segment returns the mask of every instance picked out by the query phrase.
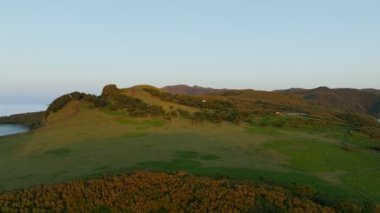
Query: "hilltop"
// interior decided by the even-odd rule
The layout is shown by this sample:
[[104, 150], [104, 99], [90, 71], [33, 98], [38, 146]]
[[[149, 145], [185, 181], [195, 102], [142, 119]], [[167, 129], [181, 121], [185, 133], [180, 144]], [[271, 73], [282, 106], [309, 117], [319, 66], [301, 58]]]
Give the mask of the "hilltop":
[[[269, 184], [289, 189], [296, 183], [316, 192], [306, 198], [318, 204], [339, 203], [343, 200], [352, 200], [358, 203], [367, 203], [380, 202], [380, 174], [378, 168], [380, 144], [379, 124], [373, 115], [364, 110], [351, 111], [333, 104], [319, 104], [306, 98], [305, 90], [273, 92], [246, 90], [226, 90], [213, 93], [194, 95], [173, 94], [149, 85], [141, 85], [128, 88], [119, 88], [115, 85], [107, 85], [99, 96], [76, 92], [64, 95], [56, 99], [43, 114], [43, 122], [40, 127], [28, 133], [0, 138], [0, 192], [27, 188], [41, 184], [55, 184], [75, 180], [98, 178], [103, 175], [112, 176], [126, 172], [152, 171], [171, 172], [185, 171], [189, 174], [249, 181], [259, 184]], [[330, 93], [330, 89], [316, 89], [319, 94], [322, 90]]]

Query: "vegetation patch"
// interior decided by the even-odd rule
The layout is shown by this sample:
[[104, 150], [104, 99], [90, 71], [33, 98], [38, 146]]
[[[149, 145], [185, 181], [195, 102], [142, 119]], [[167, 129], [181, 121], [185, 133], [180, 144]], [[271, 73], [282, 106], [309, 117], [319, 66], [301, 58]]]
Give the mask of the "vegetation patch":
[[185, 159], [196, 159], [200, 156], [199, 155], [197, 152], [193, 151], [177, 151], [176, 153], [177, 157]]
[[131, 132], [127, 134], [126, 133], [125, 137], [130, 138], [135, 138], [147, 136], [149, 134], [146, 132]]
[[141, 162], [137, 163], [136, 168], [143, 169], [152, 169], [158, 171], [174, 171], [183, 170], [184, 168], [189, 169], [196, 168], [200, 168], [202, 165], [202, 163], [198, 161], [194, 160], [186, 159], [175, 159], [169, 162], [163, 161], [151, 161]]
[[146, 125], [147, 125], [151, 127], [160, 127], [165, 125], [166, 123], [166, 121], [162, 119], [147, 119], [149, 120], [144, 120], [143, 124], [144, 123]]
[[282, 134], [281, 129], [272, 127], [261, 127], [253, 125], [246, 127], [246, 132], [254, 134], [260, 134], [276, 136], [283, 135], [283, 132]]
[[209, 100], [205, 100], [200, 97], [194, 96], [181, 95], [177, 94], [173, 94], [150, 88], [144, 88], [144, 90], [152, 95], [161, 99], [161, 100], [180, 104], [192, 107], [207, 109], [220, 110], [231, 109], [235, 108], [232, 102], [228, 101], [213, 99]]
[[118, 121], [117, 122], [124, 125], [128, 125], [140, 127], [160, 127], [166, 124], [166, 121], [162, 119], [140, 119], [142, 120], [127, 118], [120, 118], [116, 120]]
[[116, 110], [104, 109], [101, 111], [109, 115], [116, 116], [126, 116], [129, 114], [125, 111], [119, 110]]
[[204, 155], [200, 157], [202, 160], [210, 161], [219, 160], [220, 158], [220, 157], [216, 155], [208, 154], [209, 155]]
[[70, 102], [76, 100], [83, 100], [87, 102], [91, 103], [96, 107], [105, 107], [107, 104], [107, 100], [101, 97], [84, 93], [77, 92], [73, 92], [62, 96], [56, 99], [51, 103], [46, 111], [45, 117], [46, 116], [47, 117], [52, 114], [57, 112], [62, 109]]
[[369, 147], [372, 151], [373, 150], [377, 152], [380, 152], [380, 146], [371, 146]]
[[39, 112], [36, 112], [19, 114], [2, 117], [0, 117], [0, 124], [16, 124], [23, 125], [31, 129], [36, 129], [42, 126], [44, 122], [45, 112], [43, 111]]
[[46, 155], [63, 156], [67, 155], [71, 153], [71, 150], [67, 149], [52, 149], [54, 150], [49, 150], [44, 152], [43, 154]]
[[304, 127], [312, 124], [312, 119], [308, 117], [293, 115], [295, 116], [289, 115], [280, 115], [276, 116], [265, 116], [263, 117], [259, 120], [254, 123], [255, 124], [262, 127], [270, 126], [275, 127]]
[[[280, 212], [327, 212], [342, 211], [346, 212], [352, 209], [336, 207], [318, 203], [306, 197], [302, 197], [303, 190], [297, 190], [296, 193], [281, 187], [275, 187], [263, 184], [259, 185], [245, 182], [236, 182], [225, 179], [215, 179], [191, 176], [183, 172], [173, 174], [145, 172], [138, 172], [130, 174], [86, 180], [81, 180], [47, 186], [39, 186], [25, 190], [5, 193], [0, 195], [0, 212], [7, 212], [56, 212], [80, 212], [84, 210], [90, 212], [193, 212]], [[354, 205], [358, 209], [363, 211], [372, 209], [364, 206]]]

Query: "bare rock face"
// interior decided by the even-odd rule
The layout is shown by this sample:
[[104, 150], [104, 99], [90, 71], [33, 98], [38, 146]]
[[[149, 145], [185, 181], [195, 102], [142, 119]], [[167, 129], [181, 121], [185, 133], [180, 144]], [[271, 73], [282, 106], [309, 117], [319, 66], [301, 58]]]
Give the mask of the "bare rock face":
[[103, 88], [102, 92], [102, 96], [106, 96], [118, 93], [119, 91], [119, 90], [115, 84], [109, 84], [111, 85], [107, 85]]

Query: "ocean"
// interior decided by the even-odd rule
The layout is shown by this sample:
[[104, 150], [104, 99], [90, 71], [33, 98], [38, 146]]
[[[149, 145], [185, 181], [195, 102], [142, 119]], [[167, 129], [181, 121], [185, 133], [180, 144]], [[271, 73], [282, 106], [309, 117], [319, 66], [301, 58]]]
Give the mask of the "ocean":
[[30, 130], [26, 127], [21, 125], [4, 125], [0, 124], [0, 136], [10, 135], [14, 134], [21, 133], [29, 131]]
[[[0, 117], [2, 116], [6, 116], [14, 114], [24, 113], [31, 112], [43, 111], [47, 109], [47, 105], [0, 105]], [[21, 125], [6, 125], [0, 124], [0, 136], [2, 136], [14, 134], [21, 133], [29, 131], [30, 130], [26, 127]]]

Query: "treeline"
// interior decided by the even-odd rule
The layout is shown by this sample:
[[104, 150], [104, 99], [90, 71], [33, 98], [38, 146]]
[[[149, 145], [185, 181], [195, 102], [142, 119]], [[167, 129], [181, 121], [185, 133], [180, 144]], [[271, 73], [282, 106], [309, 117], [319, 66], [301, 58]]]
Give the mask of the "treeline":
[[158, 91], [159, 90], [145, 88], [145, 90], [155, 96], [159, 97], [164, 100], [183, 105], [200, 108], [198, 112], [192, 113], [182, 110], [177, 110], [169, 112], [165, 111], [162, 106], [148, 104], [142, 100], [121, 94], [119, 89], [114, 85], [109, 85], [104, 88], [101, 96], [90, 95], [84, 93], [74, 92], [60, 97], [53, 101], [47, 110], [46, 117], [58, 111], [71, 101], [76, 100], [83, 100], [93, 104], [94, 107], [105, 108], [112, 110], [123, 110], [127, 111], [129, 115], [138, 117], [151, 116], [162, 116], [168, 119], [174, 118], [178, 116], [191, 119], [196, 122], [207, 121], [218, 123], [224, 121], [226, 121], [238, 124], [244, 118], [248, 117], [248, 114], [240, 112], [234, 108], [232, 103], [226, 101], [216, 100], [205, 101], [198, 97], [179, 95], [175, 95]]
[[42, 126], [44, 122], [45, 111], [43, 111], [39, 112], [25, 113], [8, 116], [0, 117], [0, 124], [18, 124], [23, 125], [29, 128], [30, 129], [36, 129]]
[[165, 115], [165, 111], [161, 106], [153, 105], [148, 104], [143, 101], [139, 99], [134, 98], [121, 94], [113, 94], [107, 96], [108, 104], [108, 108], [112, 110], [125, 110], [132, 116], [161, 116]]
[[107, 106], [107, 102], [104, 98], [94, 95], [92, 95], [84, 93], [76, 92], [72, 92], [74, 93], [67, 94], [60, 97], [54, 100], [49, 106], [46, 112], [45, 116], [47, 117], [52, 114], [62, 109], [65, 105], [74, 100], [84, 100], [88, 102], [92, 103], [97, 107], [103, 107]]
[[125, 110], [132, 116], [165, 116], [165, 110], [161, 106], [153, 105], [148, 104], [142, 100], [124, 95], [120, 93], [120, 89], [118, 89], [116, 85], [108, 85], [104, 87], [101, 97], [102, 98], [107, 101], [107, 105], [108, 109], [113, 110]]
[[379, 210], [378, 206], [363, 206], [347, 202], [325, 206], [314, 201], [309, 198], [314, 192], [306, 187], [298, 186], [291, 190], [276, 186], [271, 186], [263, 184], [255, 184], [244, 182], [235, 182], [230, 180], [191, 176], [182, 172], [175, 174], [144, 172], [135, 173], [89, 180], [82, 180], [46, 186], [40, 186], [28, 189], [0, 194], [0, 212], [351, 212], [374, 211]]
[[219, 123], [223, 121], [225, 121], [233, 123], [238, 124], [240, 123], [242, 119], [247, 118], [248, 114], [242, 113], [238, 111], [234, 110], [229, 111], [217, 110], [213, 111], [209, 110], [201, 110], [203, 111], [196, 112], [192, 114], [190, 118], [194, 121], [196, 122], [209, 121], [215, 123]]
[[281, 115], [278, 115], [274, 116], [266, 116], [262, 117], [258, 120], [250, 122], [252, 124], [257, 125], [263, 127], [268, 127], [266, 126], [282, 128], [287, 127], [291, 127], [295, 128], [300, 127], [310, 126], [314, 125], [318, 125], [318, 121], [315, 121], [315, 119], [309, 117], [293, 116]]
[[237, 124], [238, 124], [243, 120], [247, 120], [252, 115], [246, 112], [242, 112], [236, 109], [233, 103], [229, 101], [219, 100], [206, 100], [196, 96], [191, 96], [175, 94], [160, 91], [156, 89], [146, 88], [144, 90], [152, 95], [161, 99], [161, 100], [179, 104], [187, 106], [194, 107], [200, 110], [191, 114], [187, 112], [182, 110], [178, 110], [180, 116], [183, 117], [192, 119], [194, 122], [211, 121], [209, 122], [219, 123], [223, 121], [231, 122]]
[[73, 92], [62, 96], [53, 101], [49, 106], [46, 112], [46, 117], [60, 110], [67, 104], [72, 101], [77, 100], [82, 100], [93, 104], [94, 107], [99, 108], [106, 108], [112, 110], [125, 110], [132, 116], [155, 116], [164, 115], [165, 113], [164, 109], [160, 106], [150, 105], [141, 100], [116, 93], [110, 93], [102, 94], [101, 96], [91, 95], [84, 93], [77, 92]]
[[376, 119], [370, 116], [363, 114], [343, 112], [339, 113], [336, 113], [335, 116], [340, 119], [344, 121], [346, 123], [356, 126], [380, 126], [380, 125], [376, 120]]
[[376, 119], [367, 115], [354, 113], [338, 113], [337, 112], [336, 117], [340, 119], [348, 126], [354, 131], [360, 132], [372, 138], [380, 140], [380, 125]]

